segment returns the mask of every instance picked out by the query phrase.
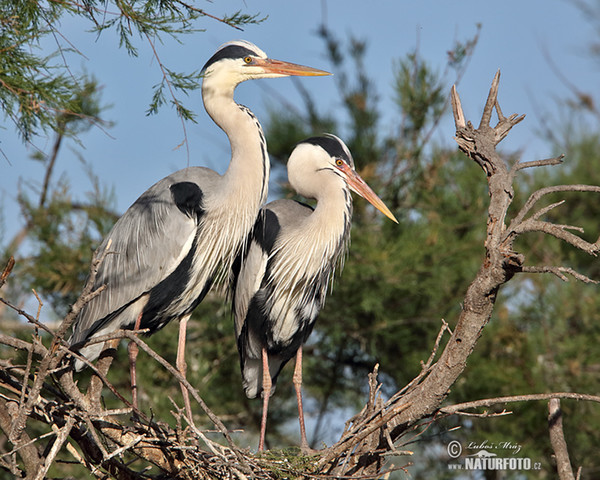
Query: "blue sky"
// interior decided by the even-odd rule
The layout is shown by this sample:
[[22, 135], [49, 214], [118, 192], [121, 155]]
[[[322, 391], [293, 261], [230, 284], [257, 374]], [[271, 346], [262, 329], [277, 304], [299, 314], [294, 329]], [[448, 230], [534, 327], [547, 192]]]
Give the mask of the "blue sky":
[[[241, 11], [268, 15], [268, 19], [259, 26], [249, 26], [242, 32], [209, 20], [202, 20], [199, 26], [206, 28], [206, 32], [184, 37], [182, 45], [172, 42], [157, 45], [162, 61], [175, 70], [191, 71], [200, 68], [221, 43], [238, 38], [249, 39], [275, 58], [327, 69], [322, 41], [314, 33], [322, 21], [343, 41], [351, 34], [368, 42], [366, 65], [376, 83], [380, 107], [389, 129], [393, 131], [397, 114], [391, 106], [393, 63], [418, 46], [422, 58], [441, 71], [445, 66], [447, 52], [457, 40], [463, 41], [474, 36], [477, 22], [482, 25], [479, 43], [459, 89], [467, 119], [478, 120], [492, 78], [497, 69], [501, 68], [500, 100], [504, 113], [524, 113], [528, 116], [505, 141], [504, 149], [514, 150], [523, 149], [527, 159], [550, 156], [549, 147], [536, 136], [540, 118], [557, 113], [555, 100], [568, 95], [565, 85], [553, 72], [544, 53], [548, 53], [557, 67], [581, 90], [595, 93], [600, 83], [599, 66], [588, 57], [586, 49], [594, 34], [583, 15], [568, 0], [504, 0], [495, 4], [473, 0], [453, 2], [447, 0], [405, 1], [305, 0], [301, 2], [252, 0], [227, 0], [197, 5], [216, 15]], [[123, 211], [148, 187], [171, 172], [189, 165], [205, 165], [223, 173], [229, 159], [229, 147], [226, 137], [205, 114], [199, 94], [185, 100], [198, 114], [198, 124], [186, 124], [190, 156], [184, 148], [176, 148], [184, 138], [180, 121], [168, 107], [152, 118], [145, 115], [152, 93], [152, 86], [160, 80], [159, 68], [148, 46], [139, 40], [140, 57], [133, 58], [117, 48], [116, 36], [110, 30], [97, 37], [84, 31], [89, 27], [77, 19], [64, 19], [60, 32], [86, 56], [69, 56], [72, 71], [83, 69], [95, 76], [103, 87], [103, 102], [113, 105], [104, 115], [116, 125], [106, 132], [96, 128], [82, 136], [83, 147], [70, 142], [64, 146], [54, 178], [67, 174], [79, 199], [92, 188], [73, 149], [82, 154], [103, 182], [114, 187], [119, 211]], [[7, 241], [21, 223], [15, 201], [19, 179], [42, 183], [43, 167], [28, 159], [33, 149], [22, 145], [11, 126], [5, 121], [6, 129], [0, 131], [0, 146], [6, 158], [0, 156], [0, 187], [6, 232], [3, 241]], [[301, 103], [290, 79], [270, 79], [244, 83], [237, 89], [236, 100], [251, 108], [260, 119], [266, 120], [267, 105], [274, 103], [271, 92], [276, 91], [292, 103]], [[302, 78], [303, 85], [313, 93], [323, 111], [341, 110], [332, 77]], [[454, 129], [449, 117], [436, 134], [435, 141], [452, 145]], [[35, 140], [36, 146], [46, 152], [51, 148], [52, 138]], [[448, 93], [453, 79], [448, 77]]]

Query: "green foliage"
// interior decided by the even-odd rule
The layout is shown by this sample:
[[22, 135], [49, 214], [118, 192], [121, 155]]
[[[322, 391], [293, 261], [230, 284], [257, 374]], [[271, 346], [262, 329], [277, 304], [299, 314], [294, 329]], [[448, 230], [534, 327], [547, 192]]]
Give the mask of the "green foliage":
[[26, 226], [6, 247], [0, 256], [4, 264], [9, 256], [18, 254], [26, 237], [31, 253], [17, 263], [15, 274], [19, 275], [25, 290], [34, 289], [49, 300], [56, 313], [63, 316], [68, 311], [68, 307], [78, 296], [88, 272], [91, 253], [115, 221], [116, 217], [110, 210], [112, 206], [112, 196], [109, 190], [104, 188], [89, 166], [82, 162], [87, 171], [92, 189], [86, 201], [80, 202], [72, 199], [68, 177], [63, 175], [56, 183], [51, 180], [63, 139], [81, 134], [95, 124], [111, 125], [99, 118], [105, 107], [101, 105], [96, 80], [86, 78], [82, 88], [77, 90], [67, 103], [69, 109], [55, 114], [56, 136], [51, 153], [47, 155], [40, 151], [34, 153], [33, 159], [43, 164], [46, 170], [44, 179], [37, 189], [34, 183], [20, 190], [18, 198]]
[[19, 199], [27, 222], [30, 227], [29, 236], [35, 253], [19, 263], [19, 270], [23, 276], [24, 284], [50, 299], [52, 306], [61, 317], [66, 314], [70, 305], [76, 300], [85, 281], [90, 263], [90, 254], [108, 231], [107, 227], [115, 216], [108, 212], [107, 199], [91, 198], [92, 207], [74, 208], [69, 192], [68, 184], [64, 180], [57, 185], [50, 198], [47, 206], [37, 207], [23, 193]]
[[416, 53], [411, 53], [397, 64], [395, 76], [396, 103], [405, 116], [407, 120], [402, 129], [402, 136], [412, 139], [415, 134], [422, 133], [426, 125], [431, 123], [432, 119], [437, 119], [442, 113], [446, 97], [446, 93], [438, 75], [431, 71], [427, 65], [419, 59]]
[[[514, 279], [503, 292], [502, 301], [470, 360], [466, 371], [453, 390], [453, 400], [462, 401], [499, 396], [546, 392], [596, 392], [600, 387], [600, 354], [591, 340], [600, 334], [600, 299], [597, 285], [583, 285], [578, 282], [563, 283], [555, 277], [540, 275]], [[543, 462], [543, 471], [553, 470], [548, 460], [552, 454], [549, 443], [546, 418], [547, 408], [542, 402], [510, 405], [515, 418], [503, 417], [492, 422], [481, 418], [461, 434], [464, 439], [503, 439], [523, 444], [524, 456]], [[595, 167], [600, 160], [600, 136], [586, 134], [576, 140], [572, 137], [565, 164], [527, 176], [519, 187], [519, 199], [537, 188], [557, 184], [600, 184], [600, 175]], [[583, 466], [584, 471], [593, 471], [599, 467], [594, 453], [600, 440], [597, 427], [600, 423], [600, 414], [597, 408], [587, 403], [562, 400], [564, 430], [573, 465]], [[571, 267], [592, 278], [599, 279], [599, 265], [576, 250], [555, 239], [535, 235], [524, 239], [518, 243], [519, 251], [525, 254], [529, 265], [562, 265]], [[565, 203], [543, 216], [544, 220], [585, 227], [583, 236], [593, 243], [598, 237], [598, 203], [592, 195], [579, 193], [548, 197], [539, 208], [566, 199]]]
[[44, 55], [39, 48], [40, 38], [50, 34], [60, 14], [58, 5], [52, 2], [48, 7], [34, 2], [15, 2], [4, 0], [0, 4], [0, 107], [5, 117], [13, 122], [24, 141], [29, 141], [40, 127], [45, 131], [58, 128], [56, 113], [66, 111], [73, 92], [77, 86], [77, 81], [62, 68], [55, 66], [54, 61], [56, 55]]
[[277, 479], [300, 479], [313, 472], [315, 467], [314, 460], [311, 456], [305, 455], [297, 448], [292, 448], [281, 450], [269, 450], [262, 455], [259, 463]]
[[188, 2], [157, 0], [133, 1], [88, 0], [82, 3], [73, 1], [56, 2], [0, 0], [0, 108], [5, 116], [15, 127], [24, 142], [30, 142], [35, 135], [60, 130], [59, 117], [70, 114], [81, 115], [70, 101], [84, 87], [85, 77], [74, 72], [66, 59], [66, 53], [80, 55], [76, 48], [64, 48], [57, 39], [61, 37], [60, 22], [66, 15], [81, 18], [82, 29], [89, 28], [91, 34], [101, 35], [113, 30], [119, 38], [119, 45], [134, 57], [138, 55], [140, 41], [151, 49], [159, 64], [161, 81], [157, 84], [147, 113], [156, 113], [165, 102], [163, 89], [168, 85], [171, 102], [181, 120], [194, 120], [194, 113], [184, 106], [175, 95], [176, 91], [187, 92], [199, 88], [198, 73], [174, 72], [161, 62], [155, 44], [167, 36], [178, 41], [181, 36], [202, 31], [196, 26], [199, 19], [208, 18], [234, 28], [262, 22], [265, 18], [240, 12], [220, 17], [212, 15]]
[[[344, 108], [344, 118], [335, 117], [334, 130], [348, 143], [362, 173], [392, 208], [400, 223], [395, 225], [377, 217], [357, 198], [351, 249], [343, 272], [322, 311], [305, 357], [305, 390], [329, 411], [362, 403], [367, 373], [379, 362], [384, 381], [384, 392], [392, 393], [419, 373], [421, 360], [427, 359], [443, 317], [452, 325], [460, 312], [461, 300], [483, 257], [488, 189], [479, 168], [454, 150], [430, 144], [431, 134], [447, 107], [445, 87], [449, 83], [414, 51], [395, 62], [395, 97], [400, 119], [397, 136], [384, 137], [377, 108], [377, 98], [362, 67], [365, 51], [361, 42], [350, 40], [348, 49], [327, 31], [322, 30]], [[502, 293], [494, 315], [469, 363], [468, 369], [454, 387], [450, 399], [453, 403], [497, 396], [550, 391], [595, 391], [600, 385], [598, 355], [589, 339], [597, 337], [597, 288], [561, 284], [554, 276], [516, 277]], [[547, 409], [538, 403], [516, 405], [514, 416], [464, 421], [459, 417], [445, 420], [446, 427], [463, 426], [453, 437], [466, 441], [511, 441], [521, 444], [524, 455], [543, 463], [543, 472], [552, 471], [547, 435]], [[600, 142], [596, 133], [577, 136], [570, 132], [567, 159], [563, 167], [529, 172], [516, 185], [515, 212], [532, 192], [543, 186], [555, 184], [600, 184], [597, 169]], [[567, 265], [597, 279], [599, 265], [574, 249], [550, 237], [530, 236], [518, 242], [519, 251], [525, 254], [528, 265]], [[575, 447], [580, 463], [595, 469], [592, 452], [599, 439], [595, 428], [600, 420], [593, 407], [564, 401], [567, 438]], [[597, 240], [597, 203], [590, 194], [559, 195], [567, 202], [545, 214], [548, 220], [585, 227], [584, 239]], [[282, 146], [281, 138], [292, 139], [311, 131], [307, 124], [285, 112], [283, 125], [272, 117], [267, 134], [279, 137], [278, 151], [291, 151], [293, 144]], [[456, 51], [449, 53], [447, 68], [454, 69], [459, 79], [477, 40], [478, 32], [473, 39], [456, 45]], [[549, 196], [540, 208], [559, 200]], [[440, 439], [433, 437], [428, 443], [439, 445]]]

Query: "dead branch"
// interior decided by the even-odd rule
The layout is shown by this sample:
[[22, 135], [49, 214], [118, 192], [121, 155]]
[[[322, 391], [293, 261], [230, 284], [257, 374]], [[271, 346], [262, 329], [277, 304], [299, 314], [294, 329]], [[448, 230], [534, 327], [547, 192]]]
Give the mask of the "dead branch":
[[6, 280], [10, 274], [14, 266], [15, 262], [14, 257], [12, 256], [11, 255], [1, 275], [0, 276], [0, 288], [3, 286]]
[[479, 400], [441, 407], [438, 411], [444, 414], [455, 414], [465, 410], [492, 406], [501, 404], [532, 401], [549, 400], [553, 398], [571, 399], [576, 400], [600, 403], [600, 396], [567, 392], [554, 392], [556, 393], [536, 394], [531, 394], [499, 397]]
[[569, 267], [553, 266], [524, 266], [520, 268], [520, 272], [527, 273], [551, 273], [559, 278], [564, 281], [568, 281], [569, 279], [565, 274], [571, 275], [577, 280], [586, 283], [598, 284], [600, 282], [597, 280], [591, 279]]
[[567, 446], [564, 436], [562, 422], [562, 411], [560, 407], [560, 400], [557, 398], [551, 398], [548, 404], [549, 413], [548, 420], [550, 440], [555, 456], [559, 478], [561, 480], [575, 480], [569, 457]]

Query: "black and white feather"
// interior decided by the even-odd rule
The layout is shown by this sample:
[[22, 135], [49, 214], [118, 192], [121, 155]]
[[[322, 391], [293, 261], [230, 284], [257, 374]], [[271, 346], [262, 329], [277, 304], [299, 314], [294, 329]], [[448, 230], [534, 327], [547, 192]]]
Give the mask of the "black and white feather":
[[233, 298], [235, 326], [245, 393], [251, 399], [262, 392], [262, 372], [261, 351], [266, 347], [273, 386], [281, 369], [295, 354], [311, 333], [318, 315], [324, 305], [327, 291], [336, 270], [341, 270], [349, 244], [352, 210], [351, 192], [344, 171], [354, 171], [354, 162], [345, 144], [332, 134], [308, 139], [300, 143], [294, 150], [288, 161], [288, 177], [291, 185], [302, 196], [318, 200], [315, 209], [297, 201], [285, 199], [274, 201], [263, 207], [254, 229], [246, 252], [234, 267], [235, 273]]

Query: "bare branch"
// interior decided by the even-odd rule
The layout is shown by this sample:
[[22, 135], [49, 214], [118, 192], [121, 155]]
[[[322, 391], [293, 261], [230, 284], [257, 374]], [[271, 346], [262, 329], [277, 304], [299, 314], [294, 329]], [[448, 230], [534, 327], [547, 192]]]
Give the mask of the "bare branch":
[[133, 341], [140, 347], [150, 356], [161, 365], [182, 384], [183, 384], [214, 424], [224, 436], [232, 450], [237, 456], [240, 463], [244, 464], [244, 459], [239, 450], [235, 445], [229, 434], [227, 429], [218, 417], [213, 413], [202, 399], [198, 392], [179, 371], [165, 360], [140, 339], [136, 333], [132, 331], [124, 331], [125, 335], [129, 340]]
[[[532, 216], [532, 219], [537, 220], [541, 217], [545, 215], [555, 208], [565, 203], [566, 202], [565, 200], [561, 200], [543, 208], [537, 212]], [[572, 227], [572, 229], [579, 231], [583, 234], [583, 229], [579, 227]]]
[[500, 75], [500, 70], [497, 71], [494, 77], [482, 115], [479, 127], [480, 130], [490, 126], [493, 108], [497, 102], [497, 98], [499, 85]]
[[512, 230], [513, 235], [517, 235], [528, 232], [542, 232], [564, 241], [581, 250], [595, 257], [600, 249], [600, 239], [594, 243], [587, 242], [580, 237], [567, 230], [575, 230], [582, 231], [579, 227], [555, 224], [548, 222], [536, 220], [532, 218], [522, 222], [518, 225], [514, 226]]
[[600, 403], [600, 396], [568, 392], [555, 392], [557, 393], [539, 394], [531, 394], [491, 398], [468, 402], [442, 407], [438, 409], [438, 413], [450, 414], [454, 414], [460, 411], [476, 408], [489, 407], [500, 404], [532, 401], [549, 400], [553, 398], [558, 398], [578, 400], [588, 401]]
[[589, 192], [600, 193], [600, 186], [590, 185], [556, 185], [542, 188], [531, 194], [529, 198], [519, 212], [513, 219], [508, 228], [509, 232], [513, 230], [515, 225], [516, 226], [520, 224], [528, 213], [541, 198], [546, 195], [559, 192]]
[[10, 257], [5, 268], [0, 276], [0, 288], [3, 286], [6, 280], [10, 274], [14, 266], [15, 262], [14, 258], [15, 257], [11, 256]]
[[456, 130], [463, 129], [466, 127], [466, 122], [459, 95], [454, 84], [451, 89], [451, 98], [455, 124]]
[[598, 280], [591, 279], [588, 277], [576, 271], [569, 267], [551, 266], [522, 266], [519, 271], [523, 273], [550, 273], [555, 275], [562, 280], [566, 282], [570, 280], [568, 278], [565, 274], [571, 275], [576, 279], [585, 283], [591, 283], [596, 284], [600, 283]]
[[569, 457], [567, 446], [564, 436], [562, 422], [562, 411], [560, 407], [560, 400], [557, 398], [551, 398], [548, 404], [549, 414], [548, 418], [550, 441], [554, 452], [557, 465], [557, 469], [560, 480], [575, 480]]
[[514, 163], [511, 169], [511, 173], [522, 170], [528, 168], [538, 167], [545, 166], [552, 166], [562, 164], [564, 159], [564, 154], [557, 157], [540, 160], [524, 162], [518, 162]]
[[58, 429], [57, 435], [50, 451], [46, 457], [43, 467], [38, 471], [35, 480], [43, 480], [46, 476], [46, 474], [50, 468], [59, 451], [62, 447], [75, 423], [75, 418], [68, 416], [66, 423], [61, 429]]

